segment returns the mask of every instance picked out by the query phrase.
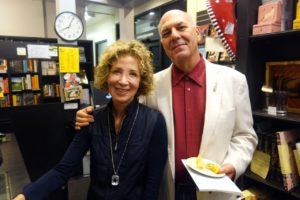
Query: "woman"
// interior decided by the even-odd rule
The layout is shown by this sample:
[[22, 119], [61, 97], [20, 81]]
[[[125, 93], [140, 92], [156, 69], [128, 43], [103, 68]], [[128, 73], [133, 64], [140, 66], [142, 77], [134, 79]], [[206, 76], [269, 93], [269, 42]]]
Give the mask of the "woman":
[[91, 154], [91, 181], [87, 199], [100, 200], [104, 199], [113, 200], [135, 200], [146, 199], [153, 200], [158, 198], [158, 192], [161, 178], [167, 155], [167, 136], [165, 122], [163, 116], [157, 111], [151, 109], [139, 103], [137, 97], [140, 95], [147, 95], [153, 88], [153, 75], [151, 61], [151, 54], [142, 44], [136, 41], [125, 42], [123, 41], [118, 41], [106, 49], [101, 58], [100, 63], [95, 70], [95, 87], [111, 93], [112, 99], [106, 106], [93, 112], [95, 120], [91, 125], [81, 130], [76, 136], [59, 164], [35, 182], [24, 189], [23, 194], [18, 195], [14, 200], [20, 200], [43, 199], [52, 191], [65, 183], [74, 171], [76, 165], [80, 163], [83, 157], [90, 148]]

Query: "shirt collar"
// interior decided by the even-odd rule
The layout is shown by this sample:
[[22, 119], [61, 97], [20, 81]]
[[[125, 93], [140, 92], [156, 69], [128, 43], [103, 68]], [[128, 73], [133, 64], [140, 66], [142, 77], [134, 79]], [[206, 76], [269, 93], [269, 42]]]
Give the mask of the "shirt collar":
[[[138, 99], [139, 98], [135, 97], [134, 98], [128, 105], [125, 109], [126, 116], [128, 113], [134, 113], [134, 110], [136, 110], [136, 108], [139, 102], [138, 103]], [[113, 104], [112, 99], [108, 104], [108, 106], [111, 113], [113, 109]]]
[[175, 86], [180, 83], [180, 82], [183, 78], [188, 77], [201, 87], [203, 85], [205, 80], [203, 77], [203, 76], [205, 72], [205, 62], [201, 54], [201, 58], [200, 60], [193, 69], [193, 70], [187, 73], [181, 70], [173, 64], [172, 65], [172, 86]]

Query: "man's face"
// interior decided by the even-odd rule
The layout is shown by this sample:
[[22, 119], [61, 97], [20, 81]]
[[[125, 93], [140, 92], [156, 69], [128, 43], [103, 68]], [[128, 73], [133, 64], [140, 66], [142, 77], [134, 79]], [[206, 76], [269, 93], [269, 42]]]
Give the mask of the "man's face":
[[200, 37], [199, 33], [195, 26], [192, 23], [192, 19], [185, 13], [181, 11], [170, 11], [164, 15], [161, 19], [160, 24], [160, 30], [161, 42], [166, 53], [175, 65], [184, 59], [190, 59], [192, 55], [196, 54], [199, 55], [198, 50], [198, 41]]

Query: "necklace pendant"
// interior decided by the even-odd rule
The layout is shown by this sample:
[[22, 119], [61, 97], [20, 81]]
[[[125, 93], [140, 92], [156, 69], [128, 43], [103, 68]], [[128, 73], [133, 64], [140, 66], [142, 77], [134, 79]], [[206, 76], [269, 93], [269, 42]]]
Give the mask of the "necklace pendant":
[[117, 174], [113, 174], [115, 175], [112, 175], [111, 182], [112, 186], [118, 186], [119, 184], [119, 176]]

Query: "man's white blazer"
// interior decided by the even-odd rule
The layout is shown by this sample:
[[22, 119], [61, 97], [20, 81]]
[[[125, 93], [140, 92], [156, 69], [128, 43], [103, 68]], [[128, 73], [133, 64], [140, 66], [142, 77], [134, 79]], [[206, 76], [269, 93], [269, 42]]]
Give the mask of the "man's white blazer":
[[[215, 161], [221, 165], [227, 163], [232, 164], [236, 170], [236, 174], [235, 178], [238, 178], [246, 169], [252, 158], [252, 156], [257, 144], [257, 137], [253, 127], [253, 122], [247, 82], [245, 76], [239, 72], [231, 68], [214, 64], [205, 60], [206, 70], [206, 100], [204, 128], [199, 153], [205, 158]], [[149, 106], [159, 110], [165, 118], [168, 132], [168, 160], [163, 178], [162, 185], [164, 195], [163, 199], [174, 200], [175, 152], [173, 114], [171, 72], [171, 67], [170, 67], [154, 75], [155, 82], [156, 86], [153, 94], [146, 97], [146, 104]], [[208, 199], [216, 199], [212, 197]]]

